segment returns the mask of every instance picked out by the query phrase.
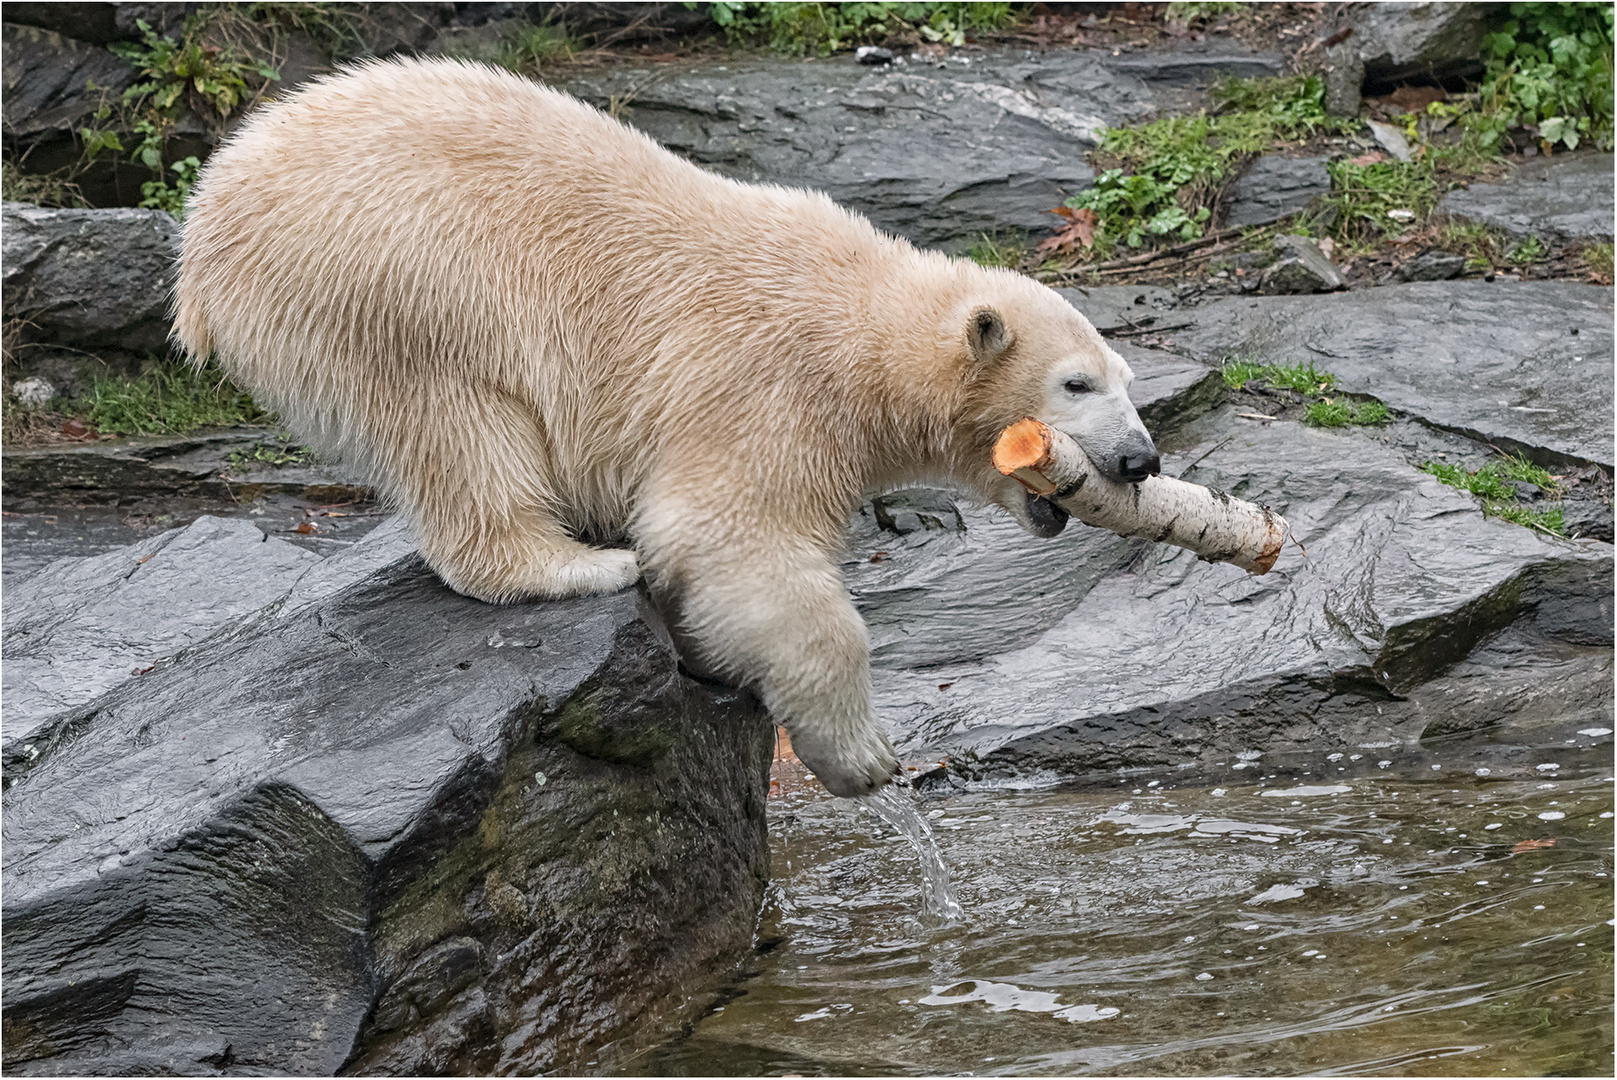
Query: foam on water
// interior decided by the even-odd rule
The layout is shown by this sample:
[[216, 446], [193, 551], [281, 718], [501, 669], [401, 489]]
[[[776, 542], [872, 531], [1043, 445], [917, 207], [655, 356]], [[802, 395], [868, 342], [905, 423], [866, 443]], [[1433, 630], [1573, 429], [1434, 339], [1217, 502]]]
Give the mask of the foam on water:
[[922, 915], [952, 923], [963, 919], [963, 910], [957, 898], [931, 828], [926, 819], [917, 812], [911, 792], [890, 784], [861, 803], [880, 819], [902, 834], [918, 855], [922, 878]]

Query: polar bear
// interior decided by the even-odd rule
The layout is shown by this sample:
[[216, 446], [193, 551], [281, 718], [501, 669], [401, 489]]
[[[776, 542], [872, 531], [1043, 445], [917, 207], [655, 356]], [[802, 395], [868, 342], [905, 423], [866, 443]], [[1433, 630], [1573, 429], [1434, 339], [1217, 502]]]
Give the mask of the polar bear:
[[[837, 569], [847, 521], [867, 495], [909, 483], [946, 483], [1006, 508], [1032, 532], [1058, 532], [1065, 515], [992, 469], [990, 447], [1002, 427], [1031, 414], [1072, 435], [1108, 476], [1136, 482], [1157, 471], [1159, 458], [1127, 395], [1130, 368], [1062, 297], [1025, 277], [913, 248], [814, 192], [737, 182], [700, 169], [576, 99], [497, 69], [446, 60], [372, 62], [334, 75], [255, 112], [206, 164], [184, 220], [174, 337], [198, 363], [211, 355], [311, 446], [360, 470], [411, 522], [424, 559], [453, 590], [494, 603], [628, 588], [642, 575], [698, 665], [756, 690], [805, 763], [838, 796], [872, 793], [899, 768], [871, 706], [868, 637]], [[591, 546], [589, 539], [622, 538], [633, 547]]]

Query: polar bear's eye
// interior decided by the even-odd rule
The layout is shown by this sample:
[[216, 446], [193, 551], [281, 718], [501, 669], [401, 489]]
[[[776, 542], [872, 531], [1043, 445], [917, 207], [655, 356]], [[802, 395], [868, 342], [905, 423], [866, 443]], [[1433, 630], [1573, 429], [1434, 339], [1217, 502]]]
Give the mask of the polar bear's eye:
[[1083, 379], [1070, 379], [1065, 382], [1064, 387], [1065, 391], [1070, 394], [1077, 395], [1085, 394], [1091, 392], [1092, 388], [1089, 382]]

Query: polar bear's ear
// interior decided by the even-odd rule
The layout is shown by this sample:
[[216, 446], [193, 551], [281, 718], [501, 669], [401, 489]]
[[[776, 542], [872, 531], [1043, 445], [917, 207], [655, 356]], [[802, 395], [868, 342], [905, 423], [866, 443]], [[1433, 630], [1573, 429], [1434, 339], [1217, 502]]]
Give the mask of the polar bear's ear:
[[979, 368], [986, 367], [1002, 356], [1012, 345], [1012, 336], [999, 313], [993, 307], [981, 306], [972, 311], [968, 321], [967, 338], [974, 361]]

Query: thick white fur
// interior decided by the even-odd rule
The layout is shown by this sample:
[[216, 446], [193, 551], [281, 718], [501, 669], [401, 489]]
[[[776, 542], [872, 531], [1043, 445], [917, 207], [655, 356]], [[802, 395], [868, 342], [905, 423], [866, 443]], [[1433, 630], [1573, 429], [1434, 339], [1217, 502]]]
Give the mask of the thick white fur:
[[[1027, 517], [1022, 492], [990, 467], [993, 436], [1023, 415], [1041, 415], [1082, 440], [1140, 424], [1124, 394], [1129, 369], [1062, 298], [1024, 277], [913, 249], [815, 193], [734, 182], [699, 169], [579, 101], [504, 72], [439, 59], [365, 64], [260, 109], [207, 164], [184, 226], [175, 336], [197, 360], [213, 355], [306, 441], [362, 471], [410, 518], [425, 559], [455, 590], [493, 602], [619, 590], [644, 571], [706, 666], [756, 688], [804, 761], [839, 795], [873, 791], [896, 770], [894, 755], [871, 711], [867, 636], [836, 568], [846, 522], [865, 494], [912, 481], [950, 481]], [[1095, 382], [1094, 396], [1077, 405], [1060, 387], [1075, 372]], [[629, 537], [634, 552], [585, 546], [582, 535]]]

